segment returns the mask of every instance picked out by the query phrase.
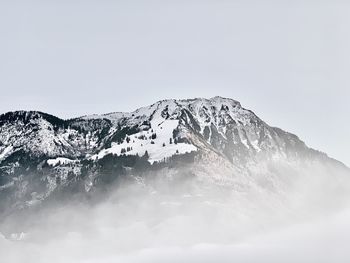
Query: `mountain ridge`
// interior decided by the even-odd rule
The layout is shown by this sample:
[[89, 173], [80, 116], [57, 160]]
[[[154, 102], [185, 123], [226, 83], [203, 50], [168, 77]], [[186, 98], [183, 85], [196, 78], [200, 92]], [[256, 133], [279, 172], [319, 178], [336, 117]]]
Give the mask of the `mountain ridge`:
[[243, 108], [238, 101], [217, 96], [209, 99], [200, 98], [177, 100], [172, 99], [159, 101], [149, 106], [142, 107], [130, 112], [118, 112], [96, 115], [89, 115], [65, 120], [49, 114], [38, 111], [24, 111], [10, 112], [0, 115], [0, 197], [5, 200], [0, 208], [11, 207], [26, 207], [38, 202], [43, 202], [53, 194], [74, 186], [87, 193], [118, 179], [130, 175], [137, 177], [159, 172], [179, 174], [183, 173], [200, 178], [205, 178], [230, 185], [249, 185], [264, 180], [274, 184], [277, 190], [279, 177], [275, 167], [282, 168], [288, 172], [299, 173], [299, 167], [311, 167], [316, 164], [333, 173], [339, 170], [346, 173], [350, 170], [339, 161], [328, 157], [325, 153], [309, 148], [298, 136], [275, 127], [271, 127], [257, 116], [253, 111]]
[[[16, 111], [11, 111], [4, 113], [0, 115], [0, 126], [4, 125], [5, 122], [10, 122], [18, 120], [22, 120], [32, 118], [39, 118], [40, 116], [47, 121], [55, 126], [66, 127], [70, 126], [72, 123], [81, 121], [82, 120], [92, 121], [97, 120], [103, 120], [107, 122], [111, 122], [110, 126], [113, 126], [113, 121], [119, 121], [124, 118], [128, 118], [135, 114], [136, 114], [145, 109], [163, 104], [175, 103], [175, 104], [179, 105], [179, 103], [204, 102], [218, 102], [222, 104], [227, 103], [227, 102], [232, 104], [236, 107], [241, 108], [246, 111], [251, 113], [253, 117], [264, 123], [264, 124], [277, 131], [277, 130], [281, 133], [285, 133], [293, 137], [301, 142], [305, 144], [296, 134], [290, 133], [278, 127], [270, 126], [264, 122], [252, 111], [248, 109], [243, 108], [239, 102], [235, 100], [229, 98], [218, 96], [216, 96], [208, 99], [204, 98], [184, 99], [166, 99], [158, 101], [149, 106], [142, 107], [130, 112], [113, 112], [101, 114], [85, 115], [78, 117], [64, 119], [51, 114], [40, 111], [31, 110], [29, 111], [22, 110]], [[325, 152], [315, 149], [311, 149], [322, 154], [326, 154]], [[345, 164], [327, 155], [330, 158], [340, 163], [345, 166]]]

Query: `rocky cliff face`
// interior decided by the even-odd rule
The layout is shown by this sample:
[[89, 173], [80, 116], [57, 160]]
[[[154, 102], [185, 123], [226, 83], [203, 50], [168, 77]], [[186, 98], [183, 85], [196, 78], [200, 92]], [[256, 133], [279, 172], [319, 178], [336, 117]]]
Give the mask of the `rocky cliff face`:
[[305, 167], [311, 168], [316, 164], [324, 167], [328, 174], [337, 173], [348, 173], [348, 169], [339, 162], [329, 158], [324, 154], [309, 148], [295, 135], [270, 126], [256, 116], [253, 112], [242, 107], [238, 101], [220, 97], [216, 97], [209, 99], [165, 100], [129, 113], [113, 113], [102, 115], [94, 115], [68, 120], [64, 120], [45, 113], [37, 112], [10, 112], [0, 116], [0, 200], [0, 213], [6, 210], [23, 208], [40, 203], [53, 196], [69, 190], [70, 193], [89, 193], [107, 185], [121, 177], [141, 177], [151, 173], [155, 174], [161, 171], [173, 175], [183, 173], [239, 188], [244, 188], [252, 184], [264, 188], [268, 187], [279, 190], [281, 169], [285, 174], [292, 173], [300, 174]]

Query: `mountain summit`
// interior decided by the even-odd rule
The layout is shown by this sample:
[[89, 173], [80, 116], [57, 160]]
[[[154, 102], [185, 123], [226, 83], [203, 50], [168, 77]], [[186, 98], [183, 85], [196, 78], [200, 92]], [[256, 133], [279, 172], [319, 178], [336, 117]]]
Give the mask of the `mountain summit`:
[[262, 187], [267, 185], [274, 190], [279, 190], [280, 170], [286, 176], [290, 174], [300, 174], [301, 168], [325, 167], [326, 174], [349, 173], [348, 169], [341, 163], [330, 158], [325, 154], [309, 148], [297, 136], [274, 127], [269, 126], [251, 111], [243, 108], [239, 102], [228, 98], [216, 97], [209, 99], [163, 100], [131, 112], [119, 112], [100, 115], [92, 115], [68, 120], [64, 120], [45, 113], [20, 111], [7, 113], [0, 116], [0, 201], [0, 213], [10, 208], [15, 209], [29, 207], [43, 202], [54, 194], [58, 195], [62, 192], [85, 193], [92, 193], [97, 189], [107, 186], [119, 178], [133, 177], [142, 178], [151, 173], [165, 173], [176, 177], [180, 173], [243, 189], [251, 185]]

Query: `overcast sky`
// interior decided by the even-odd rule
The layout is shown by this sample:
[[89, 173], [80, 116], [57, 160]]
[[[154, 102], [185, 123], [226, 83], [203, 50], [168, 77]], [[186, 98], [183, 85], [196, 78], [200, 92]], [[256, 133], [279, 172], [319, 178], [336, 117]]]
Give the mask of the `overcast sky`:
[[244, 107], [254, 110], [266, 122], [297, 134], [308, 144], [350, 165], [350, 124], [349, 120], [350, 106], [350, 6], [349, 1], [233, 0], [176, 0], [143, 1], [137, 0], [114, 1], [110, 0], [53, 0], [33, 1], [0, 0], [0, 112], [23, 109], [40, 110], [66, 118], [93, 113], [104, 113], [114, 111], [129, 111], [165, 98], [182, 98], [224, 96], [240, 100]]

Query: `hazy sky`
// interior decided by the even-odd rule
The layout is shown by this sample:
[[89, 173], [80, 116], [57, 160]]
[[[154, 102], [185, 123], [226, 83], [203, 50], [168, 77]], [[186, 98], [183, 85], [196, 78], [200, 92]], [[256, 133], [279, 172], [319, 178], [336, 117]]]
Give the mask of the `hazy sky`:
[[0, 0], [0, 112], [22, 109], [33, 109], [48, 112], [65, 118], [92, 113], [102, 113], [114, 111], [129, 111], [165, 98], [211, 97], [217, 95], [238, 99], [244, 106], [253, 110], [266, 122], [297, 134], [310, 146], [324, 151], [350, 165], [349, 140], [350, 87], [350, 5], [348, 1], [233, 0], [229, 1], [211, 0], [144, 1], [138, 0], [117, 1], [107, 0], [53, 0], [33, 1]]

